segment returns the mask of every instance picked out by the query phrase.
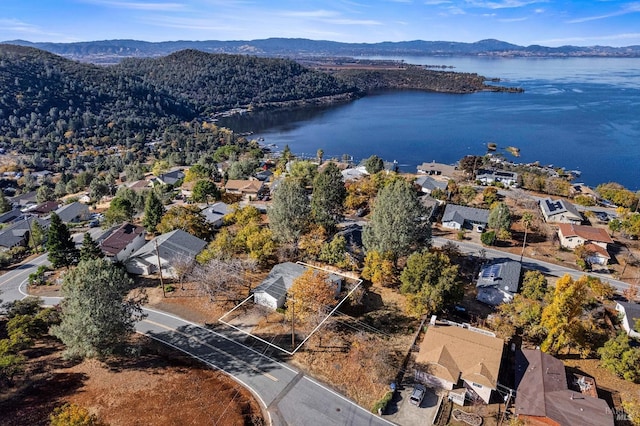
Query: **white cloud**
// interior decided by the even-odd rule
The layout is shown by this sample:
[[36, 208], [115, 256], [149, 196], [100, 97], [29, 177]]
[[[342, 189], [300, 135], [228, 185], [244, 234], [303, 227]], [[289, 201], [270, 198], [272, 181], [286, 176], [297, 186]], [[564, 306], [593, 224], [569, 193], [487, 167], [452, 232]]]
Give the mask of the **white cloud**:
[[[17, 19], [5, 18], [0, 18], [0, 27], [3, 32], [20, 34], [26, 37], [31, 36], [39, 36], [57, 39], [61, 41], [76, 41], [76, 40], [60, 33], [52, 32], [43, 30], [41, 27]], [[12, 34], [11, 38], [16, 38]]]
[[453, 2], [449, 0], [424, 0], [423, 4], [428, 5], [434, 5], [449, 4]]
[[507, 23], [514, 22], [519, 22], [528, 20], [528, 18], [526, 17], [522, 17], [518, 18], [506, 18], [498, 19], [499, 22]]
[[283, 16], [297, 17], [304, 18], [328, 18], [340, 15], [336, 12], [324, 10], [316, 10], [314, 11], [284, 11], [280, 13]]

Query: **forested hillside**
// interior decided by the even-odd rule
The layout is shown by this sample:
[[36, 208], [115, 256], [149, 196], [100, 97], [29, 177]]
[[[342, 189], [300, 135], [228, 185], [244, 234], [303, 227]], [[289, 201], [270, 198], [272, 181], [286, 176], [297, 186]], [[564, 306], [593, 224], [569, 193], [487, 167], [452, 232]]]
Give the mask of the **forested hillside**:
[[310, 70], [292, 61], [283, 59], [267, 59], [236, 55], [209, 54], [192, 50], [177, 52], [166, 57], [154, 59], [130, 59], [118, 65], [103, 67], [71, 61], [37, 49], [11, 45], [0, 45], [0, 147], [16, 149], [24, 153], [42, 151], [52, 153], [63, 143], [99, 146], [132, 139], [146, 138], [172, 124], [193, 119], [207, 113], [235, 107], [255, 107], [295, 100], [300, 101], [324, 96], [355, 93], [356, 89], [351, 88], [326, 73]]

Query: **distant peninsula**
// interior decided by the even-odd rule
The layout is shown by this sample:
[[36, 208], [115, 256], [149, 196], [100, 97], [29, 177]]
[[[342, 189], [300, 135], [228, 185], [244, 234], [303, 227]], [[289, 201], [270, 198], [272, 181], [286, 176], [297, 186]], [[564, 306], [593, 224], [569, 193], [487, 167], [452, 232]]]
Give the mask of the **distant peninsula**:
[[345, 43], [329, 41], [294, 38], [270, 38], [261, 40], [237, 41], [179, 41], [149, 42], [134, 40], [112, 40], [66, 43], [32, 42], [21, 40], [6, 41], [2, 43], [33, 47], [79, 61], [97, 63], [116, 63], [127, 57], [154, 57], [165, 56], [180, 50], [191, 49], [212, 53], [248, 54], [257, 56], [286, 57], [297, 59], [312, 56], [344, 56], [349, 57], [372, 56], [474, 56], [497, 57], [640, 57], [640, 46], [615, 47], [603, 46], [574, 46], [548, 47], [539, 45], [521, 46], [494, 39], [487, 39], [472, 43], [444, 41], [412, 41], [369, 43]]

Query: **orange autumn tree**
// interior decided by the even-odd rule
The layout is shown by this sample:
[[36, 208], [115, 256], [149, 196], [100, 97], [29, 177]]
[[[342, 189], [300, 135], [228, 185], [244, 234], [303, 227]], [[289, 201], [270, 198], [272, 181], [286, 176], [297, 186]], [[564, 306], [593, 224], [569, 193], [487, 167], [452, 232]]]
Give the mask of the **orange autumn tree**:
[[287, 308], [287, 317], [290, 321], [293, 316], [296, 321], [304, 322], [316, 313], [323, 312], [327, 306], [331, 306], [335, 301], [335, 287], [329, 280], [328, 273], [321, 271], [312, 269], [308, 269], [301, 275], [295, 279], [291, 287], [288, 291]]

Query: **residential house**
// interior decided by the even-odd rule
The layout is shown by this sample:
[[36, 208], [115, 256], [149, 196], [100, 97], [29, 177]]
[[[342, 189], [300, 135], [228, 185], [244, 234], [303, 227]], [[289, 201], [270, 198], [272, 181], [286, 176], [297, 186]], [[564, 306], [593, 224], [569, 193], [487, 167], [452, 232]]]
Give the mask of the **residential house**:
[[489, 185], [499, 183], [507, 187], [517, 187], [518, 174], [514, 172], [505, 171], [501, 170], [489, 170], [479, 169], [476, 175], [476, 180], [481, 182], [484, 185]]
[[466, 399], [480, 400], [486, 403], [490, 402], [492, 394], [497, 388], [504, 344], [503, 340], [495, 337], [493, 333], [483, 330], [452, 322], [438, 323], [433, 318], [422, 341], [415, 362], [416, 367], [415, 376], [416, 380], [429, 386], [449, 390], [462, 387], [466, 388]]
[[605, 229], [589, 226], [560, 223], [558, 233], [561, 246], [572, 249], [583, 245], [591, 254], [586, 260], [592, 264], [607, 265], [610, 259], [607, 249], [607, 245], [613, 243], [613, 241]]
[[48, 201], [28, 209], [28, 213], [33, 214], [40, 216], [44, 216], [48, 215], [53, 211], [57, 210], [61, 206], [55, 201]]
[[442, 176], [443, 178], [452, 179], [458, 174], [457, 167], [445, 164], [437, 163], [435, 161], [430, 163], [423, 163], [417, 167], [417, 171], [422, 174]]
[[262, 170], [256, 173], [255, 175], [256, 179], [257, 179], [264, 182], [269, 182], [271, 179], [274, 173], [270, 170], [266, 169], [268, 170]]
[[90, 216], [89, 207], [86, 205], [79, 202], [74, 202], [58, 208], [55, 212], [59, 217], [63, 223], [75, 223], [84, 221], [89, 220]]
[[351, 168], [347, 168], [341, 171], [342, 177], [345, 182], [354, 181], [366, 176], [370, 175], [369, 174], [364, 166], [358, 166]]
[[22, 214], [22, 213], [20, 209], [14, 208], [4, 213], [0, 214], [0, 225], [8, 224], [13, 222], [19, 218]]
[[[283, 306], [286, 300], [287, 291], [291, 288], [295, 279], [302, 275], [309, 267], [298, 263], [286, 262], [274, 266], [266, 278], [252, 291], [255, 304], [267, 307], [274, 310]], [[337, 296], [341, 290], [342, 278], [335, 274], [330, 274], [328, 279], [335, 287]]]
[[107, 236], [99, 242], [101, 248], [106, 257], [114, 262], [124, 262], [147, 242], [145, 240], [146, 231], [144, 227], [125, 222], [113, 231]]
[[185, 177], [183, 170], [177, 169], [160, 175], [152, 179], [152, 184], [170, 185], [174, 185]]
[[451, 204], [447, 204], [442, 219], [442, 225], [446, 228], [459, 230], [462, 229], [469, 229], [484, 230], [488, 224], [489, 210], [469, 207]]
[[218, 228], [222, 226], [224, 217], [228, 214], [232, 212], [231, 206], [223, 202], [219, 202], [207, 207], [201, 211], [207, 222], [213, 226], [213, 227]]
[[620, 314], [622, 327], [631, 338], [640, 339], [640, 327], [636, 326], [640, 318], [640, 304], [632, 302], [618, 300], [615, 308]]
[[551, 425], [566, 426], [580, 425], [585, 426], [614, 426], [614, 421], [611, 409], [605, 401], [594, 396], [589, 387], [595, 387], [595, 383], [582, 386], [577, 390], [570, 389], [568, 383], [564, 365], [561, 361], [539, 350], [524, 349], [516, 352], [516, 389], [515, 412], [519, 419], [524, 421], [528, 425], [534, 425], [547, 426]]
[[521, 263], [507, 258], [498, 258], [483, 266], [479, 274], [477, 282], [477, 300], [490, 305], [494, 306], [512, 301], [515, 294], [518, 292], [521, 278]]
[[127, 183], [125, 186], [135, 192], [142, 192], [150, 189], [151, 185], [151, 182], [147, 180], [143, 179]]
[[178, 229], [159, 236], [148, 242], [133, 254], [128, 260], [125, 265], [128, 272], [133, 274], [144, 275], [154, 274], [159, 272], [159, 264], [164, 276], [171, 277], [177, 276], [171, 264], [177, 262], [194, 260], [196, 255], [207, 245], [206, 241], [191, 235], [183, 230]]
[[37, 222], [42, 227], [46, 229], [48, 226], [48, 221], [31, 216], [26, 216], [23, 220], [19, 220], [0, 230], [0, 252], [12, 249], [13, 248], [21, 246], [26, 247], [28, 243], [32, 226]]
[[227, 193], [235, 194], [240, 195], [245, 198], [251, 200], [255, 200], [262, 191], [264, 186], [264, 182], [256, 179], [250, 179], [248, 180], [228, 180], [224, 186]]
[[566, 223], [578, 225], [582, 223], [582, 217], [573, 204], [567, 201], [561, 199], [554, 201], [549, 198], [540, 200], [539, 205], [545, 220], [549, 223]]
[[426, 220], [433, 222], [437, 216], [440, 206], [444, 204], [444, 201], [439, 200], [434, 198], [429, 195], [424, 195], [420, 197], [419, 196], [419, 200], [423, 206], [427, 209], [428, 213]]
[[37, 204], [36, 197], [36, 191], [31, 191], [31, 192], [23, 194], [13, 197], [9, 200], [13, 206], [23, 209], [33, 206]]
[[437, 190], [442, 191], [446, 191], [448, 183], [444, 181], [437, 180], [429, 176], [420, 176], [415, 180], [415, 184], [420, 188], [421, 192], [430, 195], [433, 191]]

